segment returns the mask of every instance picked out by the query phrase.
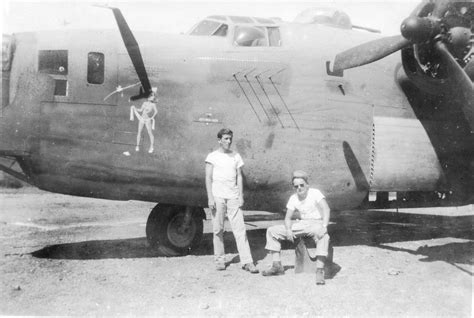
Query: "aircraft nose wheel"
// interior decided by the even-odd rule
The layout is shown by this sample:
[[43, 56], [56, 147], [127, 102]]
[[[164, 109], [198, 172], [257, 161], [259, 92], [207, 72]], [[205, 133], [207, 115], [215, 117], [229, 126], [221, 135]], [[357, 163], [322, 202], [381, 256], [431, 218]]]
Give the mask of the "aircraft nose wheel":
[[166, 256], [174, 256], [185, 255], [198, 246], [201, 240], [203, 232], [203, 221], [204, 211], [201, 209], [181, 206], [165, 205], [160, 204], [155, 207], [149, 215], [146, 227], [146, 234], [149, 245], [153, 248], [158, 250]]

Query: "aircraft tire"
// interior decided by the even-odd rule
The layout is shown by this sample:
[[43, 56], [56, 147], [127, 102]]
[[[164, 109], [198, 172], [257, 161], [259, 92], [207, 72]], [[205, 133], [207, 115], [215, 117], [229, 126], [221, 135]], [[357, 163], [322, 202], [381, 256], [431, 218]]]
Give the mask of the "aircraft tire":
[[198, 246], [202, 238], [203, 232], [203, 222], [202, 215], [198, 211], [194, 210], [188, 227], [183, 227], [186, 208], [185, 206], [163, 205], [159, 203], [151, 212], [148, 218], [146, 226], [146, 236], [150, 246], [166, 256], [177, 256], [189, 254], [194, 249]]

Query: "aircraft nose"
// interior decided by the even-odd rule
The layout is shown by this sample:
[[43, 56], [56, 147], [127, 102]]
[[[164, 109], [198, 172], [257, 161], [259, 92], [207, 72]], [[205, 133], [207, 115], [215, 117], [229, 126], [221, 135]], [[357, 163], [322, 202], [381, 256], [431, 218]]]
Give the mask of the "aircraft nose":
[[[11, 155], [20, 156], [30, 153], [33, 145], [26, 141], [39, 136], [40, 131], [40, 105], [45, 101], [52, 101], [54, 94], [55, 80], [47, 74], [25, 74], [14, 81], [18, 81], [16, 93], [12, 95], [8, 105], [2, 108], [0, 120], [0, 155]], [[11, 79], [10, 83], [15, 82]]]

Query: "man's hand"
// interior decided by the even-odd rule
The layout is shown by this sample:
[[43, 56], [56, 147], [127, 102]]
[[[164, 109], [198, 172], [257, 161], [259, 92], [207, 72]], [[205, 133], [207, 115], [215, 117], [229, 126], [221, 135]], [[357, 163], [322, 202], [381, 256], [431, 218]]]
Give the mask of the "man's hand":
[[320, 239], [327, 233], [327, 228], [326, 226], [322, 226], [317, 229], [316, 234], [317, 238]]
[[211, 210], [215, 210], [216, 208], [215, 202], [214, 199], [209, 199], [208, 202], [208, 206]]
[[287, 239], [288, 240], [292, 242], [293, 244], [294, 242], [294, 240], [296, 236], [294, 235], [292, 230], [290, 229], [285, 230], [287, 231], [286, 235]]
[[244, 204], [244, 198], [243, 197], [239, 197], [239, 208], [241, 208]]

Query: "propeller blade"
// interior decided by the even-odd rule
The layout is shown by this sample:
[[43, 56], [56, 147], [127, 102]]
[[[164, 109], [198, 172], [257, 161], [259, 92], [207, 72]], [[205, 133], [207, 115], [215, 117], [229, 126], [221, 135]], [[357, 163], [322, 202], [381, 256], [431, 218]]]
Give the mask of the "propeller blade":
[[472, 81], [474, 81], [474, 59], [471, 59], [470, 61], [464, 68], [465, 71]]
[[144, 93], [133, 97], [146, 97], [152, 92], [151, 87], [144, 63], [142, 57], [138, 44], [133, 34], [121, 12], [120, 9], [112, 7], [106, 7], [112, 10], [120, 31], [122, 38], [140, 81], [143, 88]]
[[147, 98], [149, 95], [149, 93], [145, 92], [143, 88], [144, 87], [140, 87], [139, 92], [139, 94], [132, 96], [131, 96], [129, 100], [132, 101], [139, 100], [137, 99]]
[[474, 130], [474, 89], [473, 84], [469, 76], [457, 62], [451, 54], [444, 43], [437, 41], [435, 45], [437, 50], [440, 54], [446, 66], [451, 85], [452, 86], [451, 90], [455, 96], [460, 96], [462, 99], [461, 104], [462, 102], [463, 111], [467, 119], [472, 130]]
[[408, 40], [399, 35], [387, 37], [371, 41], [352, 48], [342, 52], [337, 55], [334, 63], [333, 72], [339, 72], [348, 69], [368, 64], [383, 58], [405, 47], [411, 43]]

